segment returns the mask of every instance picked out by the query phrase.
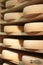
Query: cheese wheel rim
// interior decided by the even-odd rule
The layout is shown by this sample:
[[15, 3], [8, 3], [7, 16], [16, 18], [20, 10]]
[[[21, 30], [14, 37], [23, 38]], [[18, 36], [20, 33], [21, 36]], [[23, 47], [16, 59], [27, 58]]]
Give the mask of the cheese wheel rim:
[[9, 33], [19, 32], [23, 32], [23, 26], [4, 26], [4, 32]]
[[[23, 2], [25, 1], [23, 0], [10, 0], [6, 2], [6, 8], [13, 6], [14, 6]], [[12, 4], [11, 5], [11, 3], [12, 3]]]
[[22, 11], [21, 13], [17, 12], [13, 12], [15, 13], [6, 13], [4, 16], [4, 20], [15, 20], [20, 19], [23, 15]]
[[37, 49], [35, 50], [43, 49], [43, 40], [24, 40], [23, 47], [26, 49]]
[[43, 32], [43, 22], [36, 22], [34, 23], [29, 23], [25, 24], [24, 29], [24, 30], [26, 33], [35, 32]]
[[38, 65], [43, 65], [43, 59], [35, 57], [29, 56], [24, 56], [26, 55], [22, 56], [22, 60], [24, 64], [25, 65], [35, 65], [40, 64]]
[[3, 50], [2, 53], [2, 58], [10, 61], [13, 63], [17, 63], [18, 65], [19, 61], [19, 57], [17, 53], [6, 50]]
[[21, 44], [20, 40], [16, 39], [4, 38], [3, 40], [3, 44], [5, 47], [17, 49], [21, 49]]
[[36, 4], [38, 5], [34, 5], [26, 6], [23, 11], [24, 15], [34, 14], [43, 13], [43, 4]]

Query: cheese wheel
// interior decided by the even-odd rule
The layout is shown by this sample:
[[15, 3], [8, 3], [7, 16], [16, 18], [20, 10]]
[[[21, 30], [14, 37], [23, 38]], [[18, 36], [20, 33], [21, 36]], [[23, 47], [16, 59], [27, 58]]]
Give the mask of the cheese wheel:
[[23, 56], [22, 59], [22, 63], [23, 61], [24, 65], [43, 65], [43, 59], [35, 57], [29, 56]]
[[24, 40], [23, 47], [27, 49], [43, 49], [43, 40]]
[[10, 26], [4, 26], [4, 32], [9, 33], [19, 32], [23, 32], [23, 26], [15, 26], [17, 25], [13, 26], [12, 25]]
[[6, 7], [10, 7], [21, 3], [25, 0], [10, 0], [6, 2]]
[[21, 13], [17, 12], [18, 13], [14, 12], [16, 13], [6, 13], [4, 16], [4, 20], [15, 20], [20, 19], [23, 15], [22, 11]]
[[18, 54], [7, 50], [3, 50], [2, 53], [2, 58], [7, 60], [13, 63], [14, 63], [18, 64], [19, 62], [19, 58]]
[[20, 40], [16, 39], [5, 38], [4, 40], [3, 38], [3, 44], [5, 47], [17, 49], [21, 49], [21, 45], [19, 44], [21, 44]]
[[24, 15], [35, 14], [43, 13], [43, 4], [39, 4], [35, 5], [32, 5], [25, 7], [23, 11]]
[[[12, 65], [12, 64], [7, 62], [8, 63], [4, 62], [6, 63], [3, 63], [3, 65]], [[15, 64], [13, 64], [13, 65], [14, 65]]]
[[11, 64], [6, 63], [3, 63], [3, 65], [9, 65]]
[[30, 33], [35, 32], [37, 33], [38, 32], [43, 32], [43, 22], [36, 22], [32, 23], [29, 23], [25, 24], [24, 29], [25, 32], [29, 33], [32, 32]]

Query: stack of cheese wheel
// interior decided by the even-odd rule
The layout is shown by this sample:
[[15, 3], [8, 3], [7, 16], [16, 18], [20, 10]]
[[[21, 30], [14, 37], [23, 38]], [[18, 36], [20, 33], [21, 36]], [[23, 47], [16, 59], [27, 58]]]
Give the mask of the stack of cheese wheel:
[[23, 11], [24, 15], [24, 17], [28, 18], [30, 22], [31, 21], [35, 21], [38, 20], [36, 21], [41, 20], [43, 19], [43, 4], [36, 4], [38, 5], [34, 5], [26, 6]]
[[15, 12], [13, 13], [6, 13], [4, 16], [4, 20], [5, 20], [9, 22], [13, 22], [14, 20], [14, 22], [19, 19], [23, 16], [23, 13], [21, 12]]
[[35, 57], [29, 56], [23, 56], [22, 59], [22, 63], [23, 61], [24, 65], [43, 65], [43, 59]]
[[[23, 15], [22, 11], [21, 13], [17, 12], [14, 13], [6, 13], [4, 16], [4, 20], [6, 20], [6, 21], [11, 23], [12, 22], [18, 22], [18, 21]], [[21, 32], [25, 31], [23, 30], [23, 26], [11, 25], [9, 26], [4, 26], [4, 32], [9, 33], [7, 34], [12, 34], [12, 32], [14, 36], [14, 33], [18, 33], [21, 34]], [[15, 29], [16, 29], [16, 30], [15, 31]]]
[[15, 39], [5, 38], [3, 40], [3, 45], [8, 48], [19, 49], [21, 49], [22, 41], [22, 40]]
[[16, 33], [20, 33], [24, 31], [23, 28], [23, 26], [12, 25], [8, 26], [10, 25], [6, 26], [8, 25], [4, 26], [4, 32], [6, 32], [8, 34]]
[[35, 51], [39, 50], [42, 50], [43, 48], [43, 40], [24, 40], [23, 47], [28, 50], [35, 50], [33, 51], [37, 50]]
[[26, 33], [35, 34], [42, 33], [43, 31], [43, 22], [32, 22], [34, 23], [29, 23], [25, 24], [24, 29], [24, 30]]
[[10, 0], [6, 2], [6, 8], [14, 6], [23, 2], [25, 1], [23, 0]]
[[7, 60], [13, 63], [19, 64], [19, 60], [20, 62], [19, 58], [19, 54], [17, 53], [6, 50], [3, 50], [2, 53], [2, 58]]

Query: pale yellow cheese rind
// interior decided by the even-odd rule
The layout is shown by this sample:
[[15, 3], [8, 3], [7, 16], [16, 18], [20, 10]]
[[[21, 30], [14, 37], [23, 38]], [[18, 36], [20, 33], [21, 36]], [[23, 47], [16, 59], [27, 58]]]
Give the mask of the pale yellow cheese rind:
[[23, 11], [24, 15], [26, 15], [26, 16], [30, 14], [36, 14], [43, 13], [43, 4], [36, 4], [38, 5], [34, 5], [26, 6]]
[[17, 25], [13, 26], [12, 25], [10, 26], [4, 26], [4, 32], [9, 33], [15, 33], [13, 32], [17, 33], [15, 32], [21, 32], [19, 33], [23, 32], [23, 26], [15, 26]]
[[19, 57], [17, 53], [6, 50], [3, 50], [2, 53], [2, 58], [7, 60], [13, 63], [14, 63], [18, 64], [19, 62]]
[[4, 38], [3, 41], [3, 45], [8, 48], [19, 49], [21, 49], [21, 44], [20, 40], [16, 39]]
[[23, 45], [24, 48], [29, 50], [30, 49], [34, 49], [38, 50], [39, 49], [43, 49], [43, 40], [24, 40]]
[[26, 55], [22, 56], [22, 61], [24, 64], [25, 65], [43, 65], [43, 59], [35, 57], [29, 56], [24, 56]]
[[6, 13], [4, 16], [4, 20], [16, 20], [20, 19], [23, 15], [22, 11], [21, 13], [17, 12], [13, 12], [15, 13]]
[[24, 31], [28, 33], [31, 32], [43, 32], [43, 22], [35, 22], [33, 23], [29, 23], [25, 24], [24, 29]]

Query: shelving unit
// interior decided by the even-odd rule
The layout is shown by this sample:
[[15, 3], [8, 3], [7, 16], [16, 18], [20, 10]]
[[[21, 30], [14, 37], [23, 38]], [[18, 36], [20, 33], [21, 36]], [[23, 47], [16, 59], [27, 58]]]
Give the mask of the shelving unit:
[[[19, 39], [23, 39], [24, 40], [25, 39], [34, 40], [32, 39], [37, 40], [35, 39], [39, 40], [43, 40], [43, 32], [41, 32], [37, 34], [29, 34], [31, 33], [27, 34], [25, 32], [18, 34], [19, 33], [14, 33], [10, 35], [9, 35], [5, 33], [4, 34], [3, 27], [3, 26], [8, 25], [23, 25], [23, 27], [25, 23], [34, 22], [34, 20], [30, 20], [25, 18], [21, 18], [21, 19], [14, 21], [14, 19], [12, 23], [11, 23], [4, 21], [3, 18], [0, 17], [0, 43], [3, 43], [3, 38], [12, 38], [16, 39], [14, 38]], [[0, 45], [1, 50], [0, 51], [0, 55], [3, 49], [7, 49], [13, 51], [14, 52], [18, 52], [22, 58], [22, 55], [29, 55], [32, 56], [30, 55], [38, 57], [43, 58], [43, 50], [34, 51], [30, 50], [27, 50], [22, 47], [22, 49], [17, 49], [7, 48], [2, 45]], [[13, 12], [17, 11], [21, 12], [25, 6], [33, 4], [37, 4], [35, 3], [34, 3], [31, 1], [27, 1], [18, 5], [15, 6], [11, 8], [7, 9], [5, 8], [4, 10], [3, 3], [4, 3], [8, 0], [4, 1], [6, 0], [0, 0], [0, 5], [2, 2], [2, 6], [1, 4], [0, 7], [3, 9], [1, 10], [0, 11], [1, 15], [2, 13], [2, 17], [5, 13], [9, 12]], [[2, 63], [6, 61], [7, 62], [11, 63], [13, 65], [13, 64], [14, 63], [12, 63], [5, 59], [1, 58], [0, 57], [1, 61], [1, 65], [2, 65]], [[21, 60], [21, 63], [19, 65], [24, 65]], [[18, 64], [14, 64], [15, 65], [16, 65]], [[5, 5], [4, 4], [4, 6], [5, 6]], [[36, 21], [37, 23], [37, 20]], [[40, 19], [40, 21], [41, 21], [41, 20]], [[43, 21], [43, 20], [42, 19], [42, 21]], [[2, 33], [2, 31], [3, 31], [3, 32]], [[21, 58], [20, 57], [20, 59], [21, 59]]]

